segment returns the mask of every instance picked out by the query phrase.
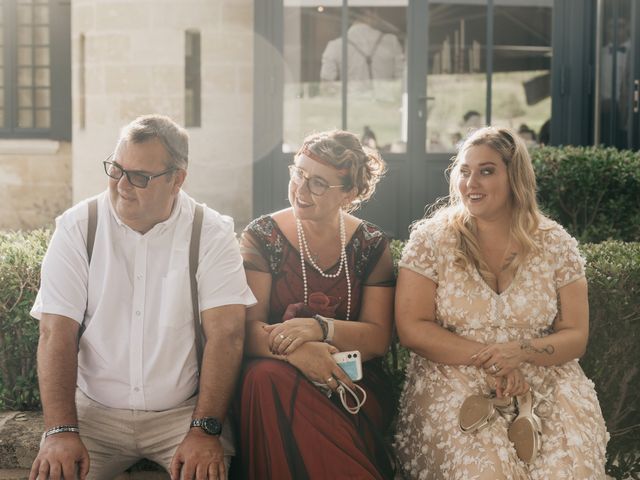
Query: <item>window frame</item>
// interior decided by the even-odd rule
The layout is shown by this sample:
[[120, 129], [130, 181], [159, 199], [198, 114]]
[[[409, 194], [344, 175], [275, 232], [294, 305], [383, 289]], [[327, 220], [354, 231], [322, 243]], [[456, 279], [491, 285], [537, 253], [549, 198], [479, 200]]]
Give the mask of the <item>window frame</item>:
[[50, 86], [50, 124], [48, 128], [18, 128], [17, 81], [18, 64], [17, 39], [18, 32], [17, 19], [17, 7], [20, 0], [3, 0], [0, 4], [2, 10], [3, 54], [3, 66], [4, 80], [2, 89], [0, 94], [4, 95], [4, 123], [0, 130], [0, 138], [9, 139], [48, 139], [70, 141], [72, 126], [71, 115], [71, 27], [70, 18], [71, 0], [51, 0], [47, 1], [50, 14], [49, 23], [49, 44], [50, 60], [49, 64]]

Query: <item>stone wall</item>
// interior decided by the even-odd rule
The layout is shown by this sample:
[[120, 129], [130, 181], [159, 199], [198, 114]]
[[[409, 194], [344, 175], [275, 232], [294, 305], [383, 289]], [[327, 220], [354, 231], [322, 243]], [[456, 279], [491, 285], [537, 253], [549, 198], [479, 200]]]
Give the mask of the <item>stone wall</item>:
[[51, 226], [55, 217], [71, 205], [71, 147], [70, 143], [45, 140], [0, 140], [0, 229], [30, 229], [45, 226]]
[[73, 202], [99, 192], [106, 186], [106, 179], [100, 163], [113, 149], [120, 127], [142, 113], [163, 113], [183, 124], [185, 116], [185, 31], [199, 30], [201, 38], [202, 125], [197, 128], [190, 128], [190, 165], [185, 190], [197, 199], [222, 212], [233, 216], [239, 228], [251, 219], [252, 185], [253, 0], [74, 0], [72, 4], [73, 126]]

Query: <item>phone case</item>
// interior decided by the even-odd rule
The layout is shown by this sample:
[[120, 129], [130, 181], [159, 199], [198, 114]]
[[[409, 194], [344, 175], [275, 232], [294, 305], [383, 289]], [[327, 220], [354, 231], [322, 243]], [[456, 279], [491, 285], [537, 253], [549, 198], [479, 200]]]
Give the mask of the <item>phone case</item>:
[[356, 381], [361, 380], [363, 376], [362, 369], [361, 356], [359, 351], [353, 351], [339, 352], [332, 355], [338, 365], [345, 371], [352, 381]]

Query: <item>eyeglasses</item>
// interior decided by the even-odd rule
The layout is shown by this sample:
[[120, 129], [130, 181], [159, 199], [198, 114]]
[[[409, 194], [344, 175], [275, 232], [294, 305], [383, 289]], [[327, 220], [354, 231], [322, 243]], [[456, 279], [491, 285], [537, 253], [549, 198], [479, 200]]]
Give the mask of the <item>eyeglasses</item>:
[[330, 188], [344, 188], [344, 185], [330, 185], [320, 178], [315, 176], [309, 177], [304, 170], [294, 165], [289, 165], [290, 179], [297, 185], [301, 187], [306, 180], [310, 192], [314, 195], [319, 196], [324, 195]]
[[[105, 173], [111, 178], [119, 181], [123, 175], [126, 175], [127, 179], [132, 186], [143, 189], [147, 187], [150, 180], [166, 175], [176, 170], [175, 166], [157, 174], [149, 175], [138, 171], [126, 170], [121, 167], [118, 163], [108, 160], [103, 161]], [[112, 156], [108, 157], [112, 159]]]

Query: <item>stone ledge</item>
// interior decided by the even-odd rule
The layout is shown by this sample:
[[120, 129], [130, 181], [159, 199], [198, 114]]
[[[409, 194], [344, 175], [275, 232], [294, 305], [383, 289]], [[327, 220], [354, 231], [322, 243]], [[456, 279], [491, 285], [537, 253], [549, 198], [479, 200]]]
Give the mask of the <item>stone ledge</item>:
[[[19, 412], [9, 411], [0, 413], [0, 480], [27, 480], [31, 466], [38, 453], [40, 441], [44, 427], [42, 412]], [[133, 471], [118, 475], [115, 480], [165, 480], [170, 478], [168, 474], [150, 462], [142, 461], [137, 464]]]
[[33, 461], [37, 455], [40, 441], [44, 427], [43, 417], [41, 412], [0, 412], [0, 469], [30, 469]]
[[30, 470], [24, 469], [6, 469], [4, 470], [0, 469], [0, 480], [25, 480], [29, 478]]

